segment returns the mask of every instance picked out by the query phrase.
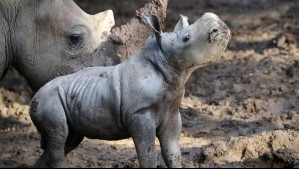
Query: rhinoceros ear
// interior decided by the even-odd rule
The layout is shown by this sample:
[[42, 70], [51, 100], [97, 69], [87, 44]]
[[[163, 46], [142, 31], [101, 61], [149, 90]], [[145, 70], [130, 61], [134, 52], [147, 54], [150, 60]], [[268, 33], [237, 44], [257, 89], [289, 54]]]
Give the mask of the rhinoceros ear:
[[160, 26], [159, 20], [157, 16], [151, 14], [149, 15], [144, 16], [145, 19], [148, 23], [153, 29], [158, 36], [161, 36], [162, 32]]
[[178, 22], [175, 27], [174, 32], [177, 32], [189, 26], [188, 19], [188, 17], [181, 14], [180, 16], [180, 20]]
[[159, 20], [157, 16], [151, 14], [149, 15], [144, 16], [144, 17], [147, 22], [152, 28], [154, 31], [156, 38], [158, 44], [161, 49], [162, 49], [161, 42], [161, 38], [162, 32], [160, 26]]

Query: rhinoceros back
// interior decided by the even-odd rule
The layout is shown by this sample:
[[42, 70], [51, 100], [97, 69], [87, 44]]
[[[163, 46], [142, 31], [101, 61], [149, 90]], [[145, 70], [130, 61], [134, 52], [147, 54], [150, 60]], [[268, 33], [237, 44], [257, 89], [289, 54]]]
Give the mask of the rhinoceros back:
[[73, 75], [67, 79], [73, 79], [58, 86], [58, 90], [59, 96], [65, 110], [69, 125], [81, 134], [90, 138], [97, 138], [111, 140], [128, 137], [124, 127], [121, 122], [120, 105], [120, 82], [119, 78], [118, 67], [103, 68], [99, 67], [89, 68], [86, 72], [82, 71]]

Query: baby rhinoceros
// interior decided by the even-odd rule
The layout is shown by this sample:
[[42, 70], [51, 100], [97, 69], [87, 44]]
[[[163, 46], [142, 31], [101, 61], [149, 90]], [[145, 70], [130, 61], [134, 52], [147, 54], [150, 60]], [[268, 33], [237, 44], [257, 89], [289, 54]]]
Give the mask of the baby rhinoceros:
[[45, 150], [42, 155], [36, 162], [36, 166], [47, 167], [62, 167], [66, 166], [64, 158], [67, 154], [80, 144], [84, 137], [93, 139], [116, 140], [132, 137], [135, 145], [140, 167], [156, 167], [157, 163], [155, 147], [155, 136], [159, 139], [163, 158], [168, 167], [181, 167], [181, 155], [179, 145], [179, 137], [181, 130], [181, 121], [179, 106], [184, 95], [184, 86], [191, 73], [198, 68], [211, 63], [223, 53], [231, 37], [229, 28], [214, 13], [206, 13], [190, 26], [186, 17], [182, 15], [173, 32], [165, 33], [161, 32], [158, 18], [153, 15], [149, 15], [144, 18], [154, 30], [155, 37], [150, 37], [145, 43], [143, 50], [131, 57], [126, 62], [110, 67], [91, 67], [69, 75], [59, 77], [51, 81], [41, 88], [32, 99], [30, 113], [31, 118], [41, 136], [41, 148]]

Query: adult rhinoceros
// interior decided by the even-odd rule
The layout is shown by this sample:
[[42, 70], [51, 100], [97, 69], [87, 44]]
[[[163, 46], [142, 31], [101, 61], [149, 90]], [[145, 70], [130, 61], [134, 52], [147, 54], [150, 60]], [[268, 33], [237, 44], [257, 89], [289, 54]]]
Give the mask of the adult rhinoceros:
[[[38, 89], [47, 82], [55, 77], [74, 72], [86, 67], [98, 65], [105, 66], [117, 63], [121, 60], [108, 54], [100, 50], [107, 50], [103, 46], [103, 42], [107, 43], [110, 30], [114, 23], [113, 12], [110, 10], [94, 15], [89, 15], [82, 10], [71, 0], [0, 0], [0, 78], [11, 64], [28, 82], [30, 87], [34, 90]], [[131, 47], [123, 44], [133, 39], [109, 38], [118, 41], [114, 44]], [[167, 5], [168, 0], [152, 0], [154, 1], [161, 2]], [[138, 29], [145, 32], [144, 37], [148, 36], [149, 31]], [[116, 29], [116, 34], [121, 35], [121, 29]], [[147, 10], [142, 9], [141, 13], [145, 13]], [[120, 54], [113, 51], [115, 56]], [[130, 32], [125, 32], [126, 35], [130, 35]], [[162, 10], [166, 11], [166, 6]], [[122, 29], [125, 31], [132, 29]], [[157, 8], [148, 8], [151, 9], [159, 9]]]

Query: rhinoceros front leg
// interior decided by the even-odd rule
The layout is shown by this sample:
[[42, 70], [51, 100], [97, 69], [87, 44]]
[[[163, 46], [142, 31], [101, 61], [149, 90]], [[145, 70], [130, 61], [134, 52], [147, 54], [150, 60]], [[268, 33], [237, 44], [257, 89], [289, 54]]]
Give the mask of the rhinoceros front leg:
[[160, 142], [161, 148], [161, 152], [164, 160], [168, 168], [182, 168], [181, 163], [181, 153], [179, 145], [179, 139], [181, 131], [181, 118], [180, 113], [171, 114], [174, 115], [166, 122], [159, 132], [158, 138]]
[[134, 142], [140, 167], [141, 168], [156, 168], [157, 166], [157, 157], [155, 147], [155, 143], [156, 131], [155, 120], [152, 116], [151, 118], [151, 113], [147, 112], [149, 113], [139, 113], [130, 118], [129, 127], [130, 132]]

